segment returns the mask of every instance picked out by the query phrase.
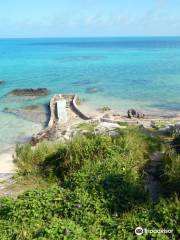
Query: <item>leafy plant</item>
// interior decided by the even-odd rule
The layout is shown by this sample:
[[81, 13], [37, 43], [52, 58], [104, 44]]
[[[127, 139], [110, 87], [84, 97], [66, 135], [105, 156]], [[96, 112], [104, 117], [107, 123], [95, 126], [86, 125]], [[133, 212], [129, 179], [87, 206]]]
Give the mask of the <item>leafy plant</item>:
[[[160, 145], [157, 139], [153, 138], [147, 132], [135, 128], [120, 131], [118, 136], [113, 137], [106, 135], [96, 135], [80, 136], [75, 138], [65, 145], [63, 144], [41, 143], [34, 149], [30, 145], [18, 146], [16, 162], [19, 170], [18, 173], [21, 179], [34, 177], [42, 178], [50, 185], [44, 189], [38, 188], [25, 192], [14, 199], [10, 197], [0, 198], [0, 239], [5, 240], [29, 240], [33, 239], [42, 240], [56, 239], [85, 240], [96, 240], [105, 239], [109, 240], [138, 239], [133, 230], [138, 226], [149, 229], [173, 229], [172, 235], [165, 234], [161, 235], [143, 234], [140, 239], [178, 239], [179, 231], [179, 210], [180, 202], [178, 196], [174, 195], [169, 199], [161, 199], [158, 203], [154, 204], [150, 202], [144, 188], [143, 183], [144, 169], [152, 152], [160, 148]], [[163, 164], [164, 176], [161, 183], [166, 183], [168, 187], [177, 187], [179, 183], [179, 156], [175, 155], [167, 151]]]

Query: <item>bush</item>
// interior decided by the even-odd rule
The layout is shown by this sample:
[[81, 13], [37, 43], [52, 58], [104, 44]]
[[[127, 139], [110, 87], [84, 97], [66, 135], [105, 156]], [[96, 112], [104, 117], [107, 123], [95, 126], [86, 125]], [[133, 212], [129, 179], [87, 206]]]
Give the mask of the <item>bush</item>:
[[112, 158], [127, 157], [129, 162], [132, 162], [132, 167], [136, 168], [137, 164], [143, 166], [149, 153], [152, 151], [152, 147], [157, 146], [152, 140], [147, 138], [146, 135], [135, 129], [132, 129], [128, 131], [122, 132], [116, 137], [111, 137], [107, 135], [95, 135], [91, 134], [87, 136], [79, 136], [75, 138], [66, 145], [62, 144], [52, 144], [44, 142], [40, 144], [34, 149], [29, 145], [21, 146], [17, 146], [17, 154], [16, 161], [19, 171], [19, 175], [23, 176], [32, 175], [40, 175], [51, 179], [57, 177], [63, 179], [65, 175], [71, 174], [79, 169], [86, 164], [99, 160], [103, 160]]
[[[136, 239], [134, 229], [138, 226], [150, 229], [173, 229], [173, 235], [150, 236], [143, 235], [141, 239], [177, 239], [179, 234], [178, 229], [178, 218], [179, 200], [177, 196], [174, 196], [169, 200], [162, 199], [159, 203], [155, 204], [150, 203], [144, 189], [143, 182], [144, 168], [152, 151], [159, 147], [159, 144], [142, 132], [136, 129], [132, 129], [121, 132], [117, 137], [111, 137], [107, 135], [89, 135], [85, 137], [78, 137], [74, 139], [66, 145], [43, 143], [33, 149], [29, 145], [17, 147], [17, 164], [19, 168], [19, 175], [24, 176], [32, 176], [39, 175], [48, 181], [54, 179], [55, 184], [49, 181], [49, 187], [45, 189], [36, 189], [26, 192], [15, 199], [6, 197], [0, 199], [0, 239], [5, 240], [23, 240], [40, 239], [38, 240], [55, 239], [97, 240], [104, 239], [110, 240], [123, 239]], [[176, 179], [178, 175], [173, 175], [176, 167], [175, 162], [169, 160], [164, 162], [167, 169], [166, 174], [170, 174], [168, 178], [170, 186]]]
[[179, 189], [180, 183], [180, 155], [177, 154], [173, 149], [169, 148], [168, 148], [164, 154], [163, 163], [161, 167], [161, 171], [162, 173], [161, 178], [163, 186], [164, 192], [167, 195], [171, 195], [169, 194], [177, 193], [179, 196], [180, 194], [180, 187]]
[[[16, 239], [22, 240], [39, 239], [76, 239], [80, 240], [85, 239], [89, 240], [100, 239], [136, 239], [134, 232], [134, 229], [138, 226], [149, 229], [172, 229], [174, 233], [170, 236], [170, 239], [178, 239], [179, 230], [178, 226], [179, 212], [179, 200], [176, 196], [169, 200], [162, 200], [157, 204], [154, 205], [148, 202], [141, 205], [134, 205], [133, 209], [116, 214], [112, 214], [104, 202], [108, 201], [108, 199], [104, 198], [100, 200], [97, 196], [91, 196], [84, 188], [78, 188], [74, 191], [57, 187], [52, 187], [45, 190], [39, 190], [28, 192], [22, 195], [15, 200], [11, 199], [1, 199], [0, 202], [1, 206], [0, 211], [0, 236], [2, 240], [9, 239], [7, 240]], [[169, 239], [167, 235], [162, 235], [157, 238], [154, 234], [155, 239]], [[152, 236], [150, 237], [144, 235], [141, 239], [151, 239]]]

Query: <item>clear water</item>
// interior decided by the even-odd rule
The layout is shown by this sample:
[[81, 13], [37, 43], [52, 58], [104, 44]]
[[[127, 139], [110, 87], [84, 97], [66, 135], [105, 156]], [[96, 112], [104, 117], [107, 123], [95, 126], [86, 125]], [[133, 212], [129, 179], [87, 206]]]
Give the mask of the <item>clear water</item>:
[[[180, 37], [163, 37], [161, 38], [97, 38], [55, 39], [0, 39], [0, 80], [5, 80], [6, 84], [0, 85], [0, 149], [17, 141], [23, 136], [23, 139], [28, 137], [35, 131], [41, 127], [37, 124], [29, 121], [23, 120], [9, 114], [3, 113], [4, 107], [17, 108], [28, 105], [47, 102], [51, 96], [32, 100], [19, 99], [15, 102], [13, 98], [3, 96], [15, 88], [46, 87], [50, 90], [50, 95], [58, 92], [73, 93], [78, 94], [94, 107], [107, 105], [120, 110], [124, 110], [130, 107], [136, 107], [148, 110], [175, 111], [180, 111]], [[89, 93], [92, 89], [97, 92]]]

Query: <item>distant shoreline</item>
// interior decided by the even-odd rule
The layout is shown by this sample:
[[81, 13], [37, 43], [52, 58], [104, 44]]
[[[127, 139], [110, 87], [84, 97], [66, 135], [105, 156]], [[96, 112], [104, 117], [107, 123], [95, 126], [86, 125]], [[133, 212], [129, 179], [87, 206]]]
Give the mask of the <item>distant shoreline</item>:
[[160, 36], [154, 35], [145, 36], [143, 35], [134, 35], [128, 36], [130, 35], [118, 36], [113, 35], [111, 36], [62, 36], [53, 36], [49, 37], [45, 36], [31, 37], [0, 37], [0, 40], [27, 40], [25, 39], [29, 40], [48, 39], [99, 39], [103, 39], [105, 38], [110, 39], [114, 38], [116, 39], [133, 38], [147, 38], [145, 39], [153, 38], [157, 39], [166, 38], [180, 38], [180, 35], [158, 35]]

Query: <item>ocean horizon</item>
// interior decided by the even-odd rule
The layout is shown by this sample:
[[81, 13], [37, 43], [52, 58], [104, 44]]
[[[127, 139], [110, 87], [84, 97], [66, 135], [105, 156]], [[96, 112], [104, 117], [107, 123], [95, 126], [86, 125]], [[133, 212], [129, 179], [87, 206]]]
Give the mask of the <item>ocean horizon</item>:
[[[127, 111], [128, 108], [137, 108], [147, 112], [158, 112], [162, 113], [171, 112], [179, 112], [180, 108], [180, 37], [93, 37], [89, 38], [16, 38], [0, 39], [0, 79], [6, 82], [0, 85], [0, 120], [1, 124], [0, 131], [0, 151], [13, 144], [29, 138], [32, 134], [40, 129], [39, 123], [34, 122], [19, 118], [18, 116], [10, 114], [4, 112], [4, 108], [17, 109], [30, 105], [47, 104], [51, 97], [56, 93], [75, 93], [79, 95], [81, 99], [93, 108], [107, 106], [120, 111]], [[18, 88], [41, 88], [39, 87], [48, 88], [50, 92], [49, 96], [33, 99], [17, 98], [7, 97], [7, 93]]]

